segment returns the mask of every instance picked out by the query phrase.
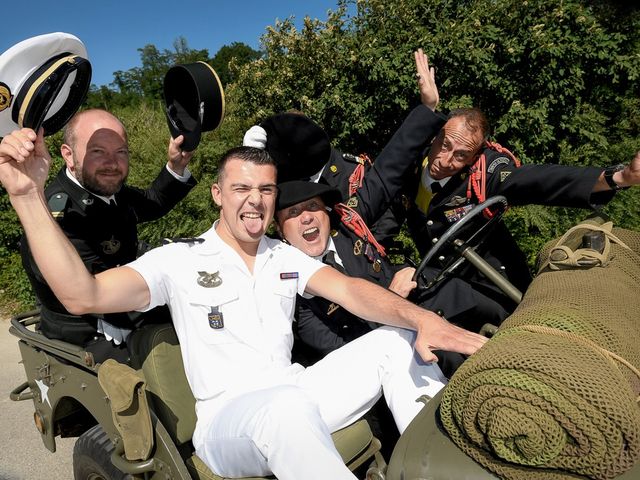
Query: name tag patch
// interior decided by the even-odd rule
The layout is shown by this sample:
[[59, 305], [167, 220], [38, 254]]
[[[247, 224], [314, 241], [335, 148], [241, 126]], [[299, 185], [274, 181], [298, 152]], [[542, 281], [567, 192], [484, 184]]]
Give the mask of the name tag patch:
[[281, 273], [280, 274], [280, 279], [283, 280], [291, 279], [295, 279], [299, 278], [299, 273], [297, 272], [283, 272]]

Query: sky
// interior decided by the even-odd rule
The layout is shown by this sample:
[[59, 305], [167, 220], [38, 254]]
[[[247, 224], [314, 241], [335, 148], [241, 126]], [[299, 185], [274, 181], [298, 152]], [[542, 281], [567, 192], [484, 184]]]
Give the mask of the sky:
[[140, 66], [140, 55], [137, 49], [153, 43], [159, 50], [173, 50], [173, 41], [183, 35], [191, 49], [207, 49], [211, 57], [224, 45], [228, 45], [235, 41], [245, 43], [255, 49], [260, 47], [259, 39], [267, 26], [275, 24], [276, 19], [283, 20], [293, 15], [295, 24], [299, 29], [305, 16], [326, 20], [328, 10], [337, 10], [337, 0], [233, 0], [229, 1], [199, 0], [60, 0], [56, 1], [30, 0], [28, 4], [28, 13], [18, 15], [15, 8], [10, 9], [9, 16], [4, 18], [0, 30], [0, 53], [27, 38], [47, 33], [64, 32], [74, 34], [85, 44], [92, 67], [92, 84], [107, 85], [113, 81], [113, 72]]

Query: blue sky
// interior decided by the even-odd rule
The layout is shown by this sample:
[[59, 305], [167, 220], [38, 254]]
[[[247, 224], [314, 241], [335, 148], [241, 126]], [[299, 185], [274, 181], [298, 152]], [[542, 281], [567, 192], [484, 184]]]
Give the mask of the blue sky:
[[115, 70], [126, 70], [140, 65], [139, 48], [152, 43], [161, 50], [172, 49], [173, 41], [180, 36], [186, 37], [190, 49], [207, 49], [212, 57], [223, 45], [237, 41], [246, 43], [255, 49], [259, 49], [259, 39], [268, 25], [274, 25], [276, 19], [282, 20], [294, 15], [296, 26], [300, 26], [305, 15], [326, 21], [328, 10], [337, 10], [337, 0], [235, 0], [231, 1], [177, 0], [172, 1], [160, 0], [61, 0], [56, 2], [39, 0], [31, 0], [24, 5], [29, 11], [18, 15], [15, 7], [6, 12], [0, 30], [0, 53], [23, 40], [37, 35], [59, 31], [70, 33], [81, 39], [87, 48], [93, 71], [92, 84], [101, 85], [111, 84]]

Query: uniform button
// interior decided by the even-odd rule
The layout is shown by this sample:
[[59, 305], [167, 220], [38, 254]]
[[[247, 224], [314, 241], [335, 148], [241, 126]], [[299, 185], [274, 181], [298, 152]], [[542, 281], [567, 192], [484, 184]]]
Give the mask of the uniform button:
[[443, 256], [439, 256], [438, 259], [440, 261], [444, 261], [445, 259], [445, 257]]
[[501, 265], [500, 268], [500, 270], [505, 271], [506, 269], [507, 268], [503, 265]]
[[426, 223], [427, 226], [432, 226], [434, 222], [432, 220], [428, 220]]
[[435, 243], [433, 244], [437, 243], [439, 239], [437, 238], [433, 238], [432, 241], [432, 243]]

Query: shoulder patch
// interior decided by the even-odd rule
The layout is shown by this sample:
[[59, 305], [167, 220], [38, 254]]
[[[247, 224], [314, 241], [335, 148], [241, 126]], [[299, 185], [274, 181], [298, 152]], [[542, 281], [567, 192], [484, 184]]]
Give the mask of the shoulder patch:
[[511, 161], [508, 157], [502, 156], [499, 157], [494, 159], [490, 164], [487, 169], [487, 173], [492, 174], [499, 165], [505, 165], [510, 163]]
[[69, 200], [68, 194], [64, 192], [57, 192], [49, 197], [48, 202], [48, 207], [51, 213], [54, 218], [63, 218], [65, 213], [66, 208]]

